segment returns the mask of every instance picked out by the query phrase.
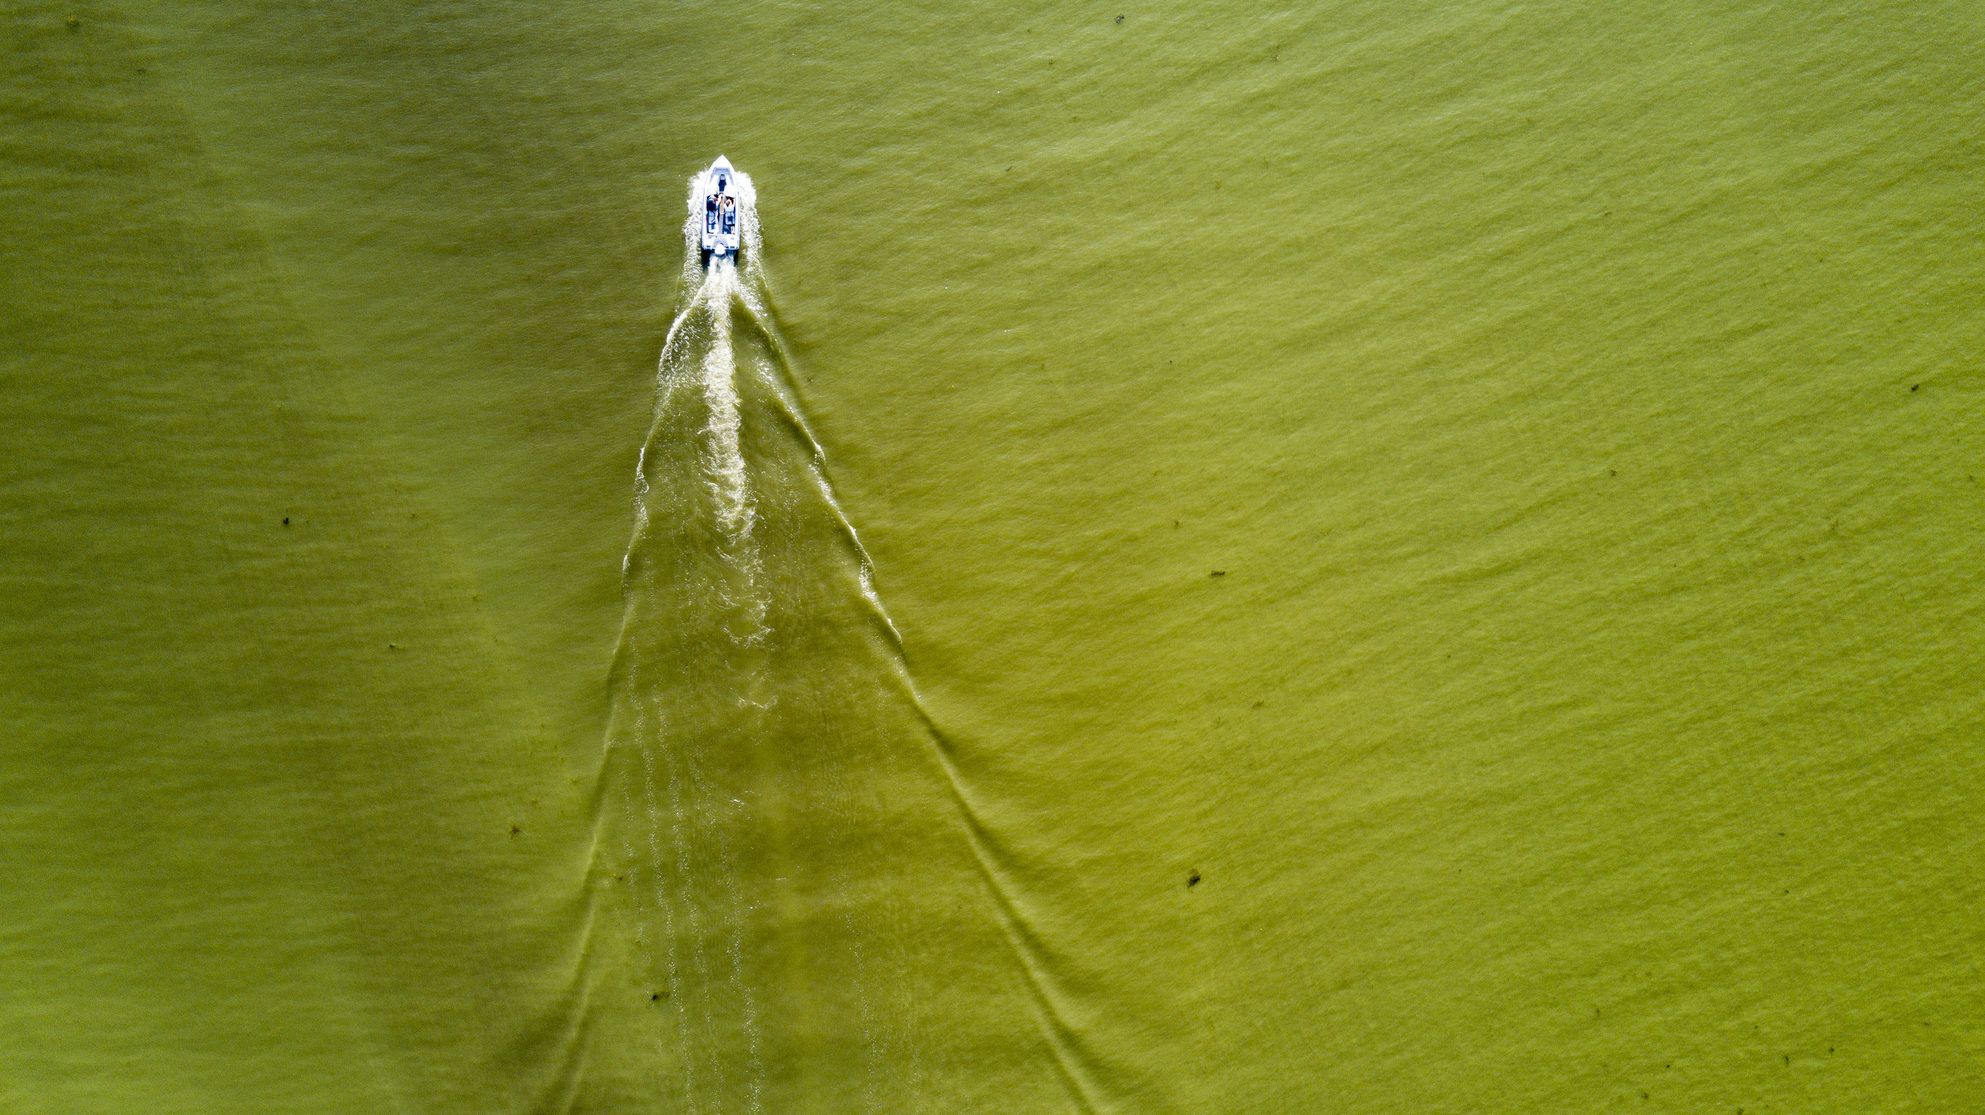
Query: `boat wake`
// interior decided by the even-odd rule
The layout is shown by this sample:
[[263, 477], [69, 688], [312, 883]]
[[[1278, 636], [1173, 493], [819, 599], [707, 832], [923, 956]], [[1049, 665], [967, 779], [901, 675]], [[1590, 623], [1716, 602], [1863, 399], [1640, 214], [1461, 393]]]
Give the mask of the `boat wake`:
[[[1058, 985], [1015, 890], [1004, 881], [994, 836], [978, 819], [944, 740], [915, 690], [898, 633], [874, 587], [869, 558], [827, 479], [825, 456], [800, 406], [763, 271], [756, 196], [748, 175], [734, 173], [739, 247], [702, 265], [708, 194], [693, 182], [683, 232], [682, 297], [659, 357], [656, 407], [636, 471], [633, 532], [622, 564], [623, 620], [615, 652], [597, 845], [603, 886], [621, 897], [663, 1072], [651, 1098], [666, 1111], [863, 1110], [940, 1106], [924, 1061], [953, 1059], [1012, 1035], [1031, 1007], [1074, 1106], [1091, 1108], [1082, 1053], [1058, 1003]], [[1006, 951], [1017, 964], [989, 970], [979, 958]], [[959, 1010], [976, 1011], [985, 1030], [963, 1024]], [[940, 1035], [924, 1020], [945, 1011]]]
[[[868, 559], [827, 482], [820, 448], [797, 405], [762, 271], [756, 198], [748, 175], [735, 178], [743, 250], [732, 257], [699, 262], [702, 197], [693, 188], [684, 233], [683, 297], [658, 361], [657, 404], [636, 472], [634, 529], [623, 562], [624, 621], [616, 649], [605, 777], [609, 790], [602, 845], [625, 889], [639, 958], [651, 967], [653, 1001], [667, 1020], [656, 1032], [668, 1073], [659, 1097], [689, 1111], [783, 1109], [778, 1080], [811, 1059], [832, 1056], [836, 1079], [811, 1081], [809, 1104], [842, 1089], [849, 1107], [880, 1103], [885, 1079], [917, 1059], [901, 987], [876, 987], [875, 961], [889, 946], [856, 926], [858, 881], [872, 874], [849, 846], [830, 856], [815, 838], [866, 826], [875, 806], [860, 784], [872, 748], [894, 730], [876, 721], [896, 704], [885, 659], [894, 654], [894, 631], [871, 587]], [[837, 891], [839, 911], [823, 923], [816, 896]]]

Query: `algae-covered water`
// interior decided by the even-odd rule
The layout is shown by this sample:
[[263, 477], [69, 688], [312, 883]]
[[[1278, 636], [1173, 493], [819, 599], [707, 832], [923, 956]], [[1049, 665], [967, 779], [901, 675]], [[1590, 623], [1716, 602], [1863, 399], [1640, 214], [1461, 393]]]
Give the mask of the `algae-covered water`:
[[[1969, 1111], [1985, 1107], [1985, 581], [1984, 420], [1985, 28], [1970, 5], [1346, 4], [1263, 6], [177, 5], [141, 1], [0, 5], [0, 1108], [12, 1111]], [[684, 182], [720, 152], [752, 177], [757, 238], [739, 271], [684, 264]]]

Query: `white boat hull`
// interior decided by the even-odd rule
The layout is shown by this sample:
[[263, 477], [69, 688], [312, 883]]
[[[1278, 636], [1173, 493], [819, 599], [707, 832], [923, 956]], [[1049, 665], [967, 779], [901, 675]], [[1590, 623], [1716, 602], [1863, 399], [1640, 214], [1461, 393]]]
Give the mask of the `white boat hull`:
[[742, 205], [738, 191], [736, 170], [721, 156], [698, 177], [697, 192], [700, 197], [697, 210], [700, 214], [700, 249], [703, 263], [706, 268], [721, 260], [736, 262], [741, 247]]

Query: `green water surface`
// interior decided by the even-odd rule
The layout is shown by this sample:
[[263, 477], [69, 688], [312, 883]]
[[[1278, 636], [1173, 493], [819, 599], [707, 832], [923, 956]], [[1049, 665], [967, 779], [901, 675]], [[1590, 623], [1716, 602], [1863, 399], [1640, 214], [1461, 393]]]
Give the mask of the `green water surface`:
[[[1973, 1111], [1985, 1106], [1985, 698], [1983, 254], [1985, 27], [1968, 4], [1484, 4], [817, 6], [782, 4], [189, 5], [0, 3], [0, 1108], [11, 1111]], [[721, 151], [756, 180], [770, 323], [737, 333], [778, 375], [739, 381], [772, 640], [731, 645], [714, 586], [740, 569], [688, 511], [636, 531], [636, 472], [696, 507], [698, 413], [657, 409], [657, 356], [678, 309], [684, 180]]]

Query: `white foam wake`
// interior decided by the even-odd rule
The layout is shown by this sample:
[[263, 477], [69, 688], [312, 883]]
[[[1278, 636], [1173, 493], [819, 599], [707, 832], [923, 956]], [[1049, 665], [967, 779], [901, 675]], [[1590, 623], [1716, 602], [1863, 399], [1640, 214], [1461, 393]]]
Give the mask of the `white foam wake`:
[[[921, 1056], [907, 984], [889, 978], [909, 946], [883, 908], [838, 907], [831, 932], [807, 931], [802, 895], [860, 893], [855, 869], [797, 834], [876, 831], [891, 820], [859, 778], [887, 753], [877, 732], [903, 646], [874, 586], [872, 564], [829, 481], [825, 454], [800, 405], [791, 358], [773, 315], [753, 183], [739, 172], [740, 259], [701, 263], [702, 197], [692, 180], [683, 225], [682, 297], [658, 359], [656, 409], [636, 475], [634, 532], [622, 564], [626, 607], [616, 656], [615, 709], [607, 740], [623, 830], [616, 841], [634, 899], [634, 941], [671, 1004], [660, 1023], [674, 1034], [675, 1071], [665, 1088], [685, 1109], [764, 1108], [792, 1083], [767, 1068], [814, 1040], [798, 1019], [846, 1018], [862, 1052], [864, 1106], [879, 1108], [893, 1072], [914, 1081]], [[801, 973], [833, 973], [831, 979], [802, 980]]]

